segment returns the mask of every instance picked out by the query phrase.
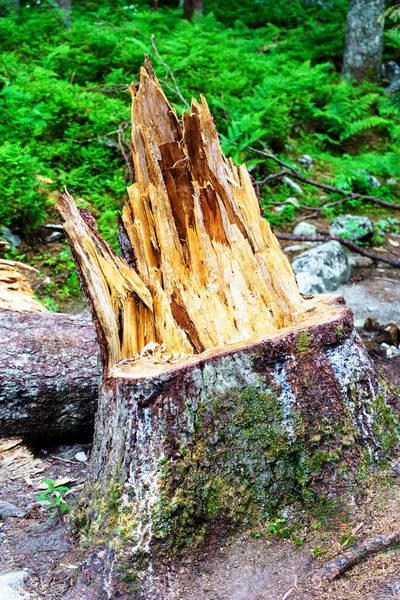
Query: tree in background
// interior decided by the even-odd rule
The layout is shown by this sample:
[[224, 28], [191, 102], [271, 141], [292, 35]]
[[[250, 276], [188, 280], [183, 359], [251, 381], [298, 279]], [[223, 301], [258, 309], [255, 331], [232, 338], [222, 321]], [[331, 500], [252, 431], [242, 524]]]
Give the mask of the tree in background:
[[347, 24], [345, 48], [343, 66], [343, 75], [351, 77], [360, 82], [366, 79], [373, 81], [380, 79], [383, 49], [383, 30], [384, 26], [382, 16], [385, 10], [385, 0], [350, 0], [350, 4], [347, 19]]
[[188, 20], [192, 20], [193, 17], [196, 12], [202, 14], [203, 12], [203, 0], [184, 0], [184, 18]]
[[71, 0], [55, 0], [56, 5], [57, 5], [62, 12], [64, 24], [66, 28], [70, 28], [71, 26], [72, 15], [71, 12]]

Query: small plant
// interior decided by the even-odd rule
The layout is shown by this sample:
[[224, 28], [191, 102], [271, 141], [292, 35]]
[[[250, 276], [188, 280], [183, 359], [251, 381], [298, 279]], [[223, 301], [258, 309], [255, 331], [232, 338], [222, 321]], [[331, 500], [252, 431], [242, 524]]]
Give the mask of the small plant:
[[326, 552], [321, 546], [317, 545], [311, 551], [312, 556], [315, 558], [317, 558], [322, 556], [327, 553]]
[[46, 501], [47, 503], [46, 507], [50, 509], [55, 509], [55, 512], [51, 516], [52, 518], [57, 517], [61, 522], [63, 519], [64, 513], [68, 512], [70, 508], [69, 504], [65, 501], [64, 496], [69, 488], [64, 486], [57, 485], [57, 480], [43, 479], [43, 482], [49, 487], [37, 496], [37, 501]]

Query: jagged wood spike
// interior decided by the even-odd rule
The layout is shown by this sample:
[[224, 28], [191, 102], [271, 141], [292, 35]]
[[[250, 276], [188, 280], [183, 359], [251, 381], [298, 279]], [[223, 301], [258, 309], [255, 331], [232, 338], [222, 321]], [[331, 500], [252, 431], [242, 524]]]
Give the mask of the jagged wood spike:
[[228, 344], [237, 343], [293, 325], [310, 306], [299, 294], [292, 270], [266, 220], [260, 215], [259, 202], [246, 167], [238, 167], [223, 155], [212, 117], [204, 98], [199, 102], [192, 100], [191, 113], [184, 112], [182, 125], [168, 101], [148, 61], [142, 69], [139, 87], [131, 84], [132, 104], [132, 150], [136, 181], [128, 190], [129, 197], [119, 221], [120, 238], [123, 256], [131, 255], [130, 266], [114, 254], [74, 207], [72, 198], [68, 194], [59, 202], [59, 211], [64, 222], [106, 349], [108, 369], [122, 360], [133, 358], [150, 344], [158, 345], [162, 356], [185, 357]]

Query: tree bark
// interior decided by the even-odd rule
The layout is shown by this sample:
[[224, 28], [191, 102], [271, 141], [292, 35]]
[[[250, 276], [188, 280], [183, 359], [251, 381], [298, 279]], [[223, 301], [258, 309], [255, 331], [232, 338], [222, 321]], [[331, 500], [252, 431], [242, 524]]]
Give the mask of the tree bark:
[[92, 321], [86, 316], [49, 313], [22, 313], [7, 311], [0, 313], [0, 437], [21, 437], [43, 443], [63, 439], [90, 439], [93, 429], [94, 414], [97, 397], [100, 372], [99, 365], [99, 350]]
[[63, 17], [64, 26], [68, 29], [71, 27], [72, 23], [72, 15], [71, 0], [55, 0], [55, 1], [59, 8], [62, 13]]
[[383, 21], [380, 20], [385, 10], [385, 0], [350, 0], [350, 4], [347, 19], [347, 25], [345, 47], [343, 65], [343, 75], [354, 79], [358, 82], [366, 80], [376, 81], [380, 79], [383, 49]]
[[102, 351], [103, 370], [89, 475], [80, 502], [80, 518], [85, 525], [85, 536], [104, 547], [91, 553], [68, 600], [109, 599], [168, 600], [175, 574], [169, 560], [176, 550], [200, 541], [213, 530], [226, 531], [234, 527], [250, 527], [280, 513], [283, 507], [298, 502], [313, 504], [319, 499], [338, 494], [353, 481], [367, 454], [372, 461], [376, 453], [389, 454], [399, 439], [398, 401], [378, 379], [366, 350], [353, 327], [352, 313], [341, 297], [301, 297], [290, 266], [267, 222], [261, 217], [258, 199], [247, 170], [224, 158], [206, 100], [192, 101], [191, 113], [184, 112], [181, 124], [165, 96], [148, 61], [137, 86], [132, 87], [132, 147], [136, 178], [119, 222], [121, 255], [116, 255], [97, 232], [90, 214], [78, 210], [70, 194], [62, 197], [57, 205], [93, 315]]
[[196, 12], [200, 14], [203, 14], [203, 0], [184, 0], [184, 18], [188, 20], [192, 20]]

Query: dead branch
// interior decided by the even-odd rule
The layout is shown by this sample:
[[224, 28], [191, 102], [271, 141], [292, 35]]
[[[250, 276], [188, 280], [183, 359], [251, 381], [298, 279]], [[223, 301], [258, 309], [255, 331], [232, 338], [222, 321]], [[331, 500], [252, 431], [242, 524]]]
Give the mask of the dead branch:
[[331, 582], [337, 579], [347, 571], [366, 559], [371, 556], [383, 551], [387, 551], [396, 546], [400, 543], [400, 531], [389, 535], [381, 535], [361, 542], [349, 549], [344, 553], [339, 555], [334, 559], [313, 573], [311, 577], [312, 584], [320, 586], [325, 583]]
[[400, 260], [396, 260], [389, 258], [385, 258], [367, 250], [363, 246], [358, 246], [355, 242], [339, 236], [334, 236], [324, 233], [319, 234], [315, 236], [303, 236], [281, 232], [275, 232], [275, 234], [278, 239], [296, 241], [300, 242], [304, 241], [319, 242], [325, 242], [333, 240], [338, 242], [355, 252], [361, 255], [369, 258], [376, 262], [382, 262], [390, 265], [396, 268], [400, 268]]
[[310, 185], [331, 193], [337, 193], [346, 197], [333, 203], [326, 204], [318, 210], [329, 208], [346, 201], [358, 199], [363, 200], [389, 208], [396, 210], [400, 210], [400, 204], [388, 202], [374, 196], [360, 194], [331, 185], [318, 182], [312, 179], [309, 179], [299, 173], [290, 165], [282, 161], [272, 153], [269, 151], [262, 151], [248, 145], [248, 149], [258, 154], [274, 161], [285, 169], [277, 173], [269, 175], [257, 184], [262, 185], [269, 181], [280, 178], [284, 176], [290, 176], [305, 184]]

